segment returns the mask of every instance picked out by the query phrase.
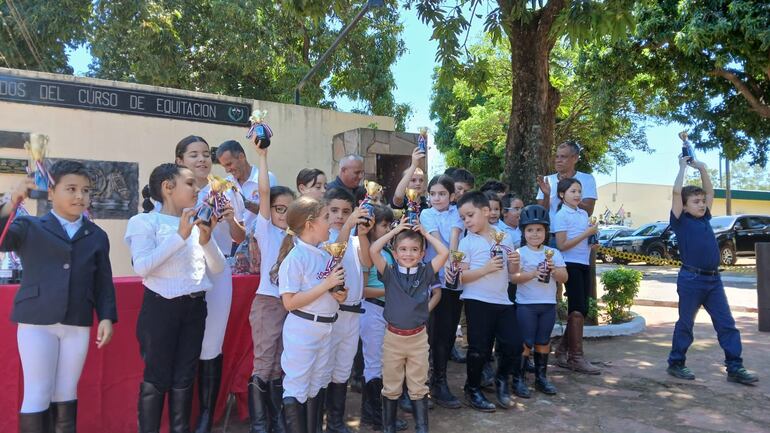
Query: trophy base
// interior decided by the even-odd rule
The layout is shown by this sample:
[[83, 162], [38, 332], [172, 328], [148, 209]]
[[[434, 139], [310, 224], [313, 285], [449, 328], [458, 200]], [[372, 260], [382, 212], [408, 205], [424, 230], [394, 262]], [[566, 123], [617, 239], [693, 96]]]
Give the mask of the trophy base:
[[35, 200], [47, 200], [48, 198], [48, 191], [46, 190], [42, 190], [30, 189], [27, 194], [28, 198]]
[[258, 137], [259, 147], [259, 148], [264, 149], [269, 147], [271, 143], [271, 141], [269, 138], [259, 139]]
[[335, 293], [340, 292], [345, 290], [344, 286], [342, 285], [338, 285], [331, 289], [330, 292]]

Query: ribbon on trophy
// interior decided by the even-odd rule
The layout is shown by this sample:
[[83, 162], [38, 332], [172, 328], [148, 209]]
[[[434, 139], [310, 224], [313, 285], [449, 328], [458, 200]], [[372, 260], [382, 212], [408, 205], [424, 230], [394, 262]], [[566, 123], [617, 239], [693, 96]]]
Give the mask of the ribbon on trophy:
[[[328, 262], [324, 270], [318, 274], [318, 279], [325, 279], [332, 271], [341, 262], [347, 247], [347, 242], [326, 243], [322, 248], [332, 256]], [[337, 285], [329, 291], [333, 292], [344, 291], [344, 285]]]

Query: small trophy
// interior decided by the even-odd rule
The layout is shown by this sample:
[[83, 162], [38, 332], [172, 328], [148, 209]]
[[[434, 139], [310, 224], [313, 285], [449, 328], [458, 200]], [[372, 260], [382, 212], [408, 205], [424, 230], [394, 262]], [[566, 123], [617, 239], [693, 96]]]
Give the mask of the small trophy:
[[[327, 265], [325, 274], [326, 272], [327, 276], [341, 261], [345, 253], [347, 245], [347, 242], [337, 242], [333, 243], [328, 243], [323, 246], [324, 249], [332, 255], [332, 259], [330, 261]], [[344, 285], [338, 285], [329, 291], [334, 292], [344, 291]]]
[[691, 161], [695, 161], [695, 153], [693, 148], [691, 144], [688, 140], [688, 134], [685, 130], [677, 134], [682, 141], [682, 157], [689, 157]]
[[226, 194], [227, 191], [235, 188], [233, 183], [225, 179], [209, 173], [208, 178], [210, 189], [208, 200], [212, 207], [214, 213], [217, 218], [220, 218], [226, 207], [230, 205], [230, 201]]
[[419, 196], [419, 192], [415, 189], [410, 188], [406, 190], [406, 195], [408, 200], [407, 205], [407, 215], [409, 224], [414, 225], [418, 223], [418, 219], [420, 207], [417, 201]]
[[458, 286], [460, 274], [460, 269], [459, 265], [465, 257], [465, 253], [458, 251], [452, 250], [454, 251], [450, 251], [450, 272], [445, 277], [445, 286], [447, 289], [456, 290]]
[[250, 139], [255, 136], [260, 148], [266, 148], [270, 145], [273, 134], [271, 128], [264, 122], [264, 118], [267, 114], [266, 111], [255, 110], [249, 118], [251, 126], [246, 136], [246, 138]]
[[501, 244], [502, 240], [505, 238], [506, 234], [504, 231], [497, 231], [493, 229], [491, 233], [492, 238], [495, 242], [490, 251], [490, 256], [493, 257], [498, 256], [503, 257], [504, 248]]
[[[591, 245], [599, 244], [598, 238], [598, 234], [592, 234], [588, 239], [588, 244]], [[591, 227], [596, 225], [598, 221], [597, 217], [593, 216], [590, 219], [590, 223]]]
[[374, 216], [374, 208], [373, 204], [376, 199], [376, 196], [382, 192], [383, 188], [381, 185], [376, 182], [372, 181], [365, 181], [364, 186], [365, 186], [366, 194], [361, 204], [367, 211], [369, 216], [368, 218], [370, 223]]
[[552, 258], [554, 254], [554, 251], [550, 249], [546, 249], [544, 252], [545, 256], [545, 260], [539, 264], [538, 268], [541, 272], [541, 276], [538, 276], [538, 281], [545, 284], [549, 284], [551, 275], [548, 269], [548, 260]]
[[33, 177], [37, 189], [28, 191], [28, 197], [32, 199], [47, 199], [48, 195], [48, 189], [53, 186], [53, 180], [48, 171], [45, 165], [45, 160], [49, 140], [48, 135], [33, 133], [30, 136], [29, 141], [25, 143], [25, 148], [28, 152], [30, 156], [30, 162], [27, 168], [28, 176]]
[[418, 130], [419, 133], [418, 138], [418, 147], [420, 151], [424, 153], [427, 152], [427, 148], [428, 128], [426, 127], [420, 127]]

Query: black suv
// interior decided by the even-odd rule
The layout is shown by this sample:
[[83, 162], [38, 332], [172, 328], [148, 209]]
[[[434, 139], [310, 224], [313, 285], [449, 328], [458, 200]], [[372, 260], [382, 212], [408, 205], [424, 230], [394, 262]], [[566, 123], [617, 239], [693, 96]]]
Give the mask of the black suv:
[[[673, 234], [668, 222], [660, 221], [644, 225], [639, 228], [630, 235], [615, 238], [608, 242], [607, 248], [615, 249], [617, 251], [646, 255], [657, 258], [669, 258], [669, 240]], [[617, 258], [614, 258], [616, 263], [627, 263], [629, 260]]]
[[710, 222], [716, 236], [720, 250], [720, 260], [723, 265], [735, 265], [738, 256], [753, 256], [755, 252], [755, 244], [759, 242], [770, 242], [770, 216], [764, 215], [737, 215], [735, 216], [723, 216], [713, 217]]

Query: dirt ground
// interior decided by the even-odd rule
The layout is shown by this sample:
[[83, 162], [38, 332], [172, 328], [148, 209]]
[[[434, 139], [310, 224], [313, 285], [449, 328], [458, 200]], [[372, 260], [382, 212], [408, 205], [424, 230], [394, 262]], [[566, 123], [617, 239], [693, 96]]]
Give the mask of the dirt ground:
[[[559, 395], [548, 397], [535, 392], [530, 400], [516, 399], [516, 407], [490, 414], [480, 413], [465, 407], [454, 411], [437, 407], [430, 412], [430, 429], [435, 432], [548, 432], [697, 433], [707, 432], [766, 433], [770, 430], [770, 333], [757, 333], [757, 315], [749, 313], [734, 313], [742, 334], [746, 367], [760, 375], [758, 386], [748, 387], [727, 382], [722, 364], [723, 356], [707, 314], [703, 310], [699, 313], [695, 331], [696, 341], [689, 353], [688, 365], [698, 377], [695, 381], [681, 381], [668, 376], [665, 371], [671, 335], [676, 316], [676, 308], [637, 306], [633, 309], [647, 320], [647, 331], [634, 336], [600, 339], [586, 342], [585, 349], [589, 359], [604, 366], [604, 373], [600, 376], [585, 376], [555, 367], [550, 368], [550, 376], [559, 390]], [[352, 431], [370, 432], [368, 428], [359, 428], [360, 395], [351, 391], [348, 395], [347, 419]], [[465, 375], [464, 366], [450, 362], [450, 386], [460, 399]], [[247, 433], [248, 428], [245, 422], [234, 420], [227, 431], [233, 433]], [[409, 431], [413, 431], [412, 418], [407, 414], [400, 414], [410, 423]], [[222, 433], [222, 423], [217, 426], [217, 433]]]

